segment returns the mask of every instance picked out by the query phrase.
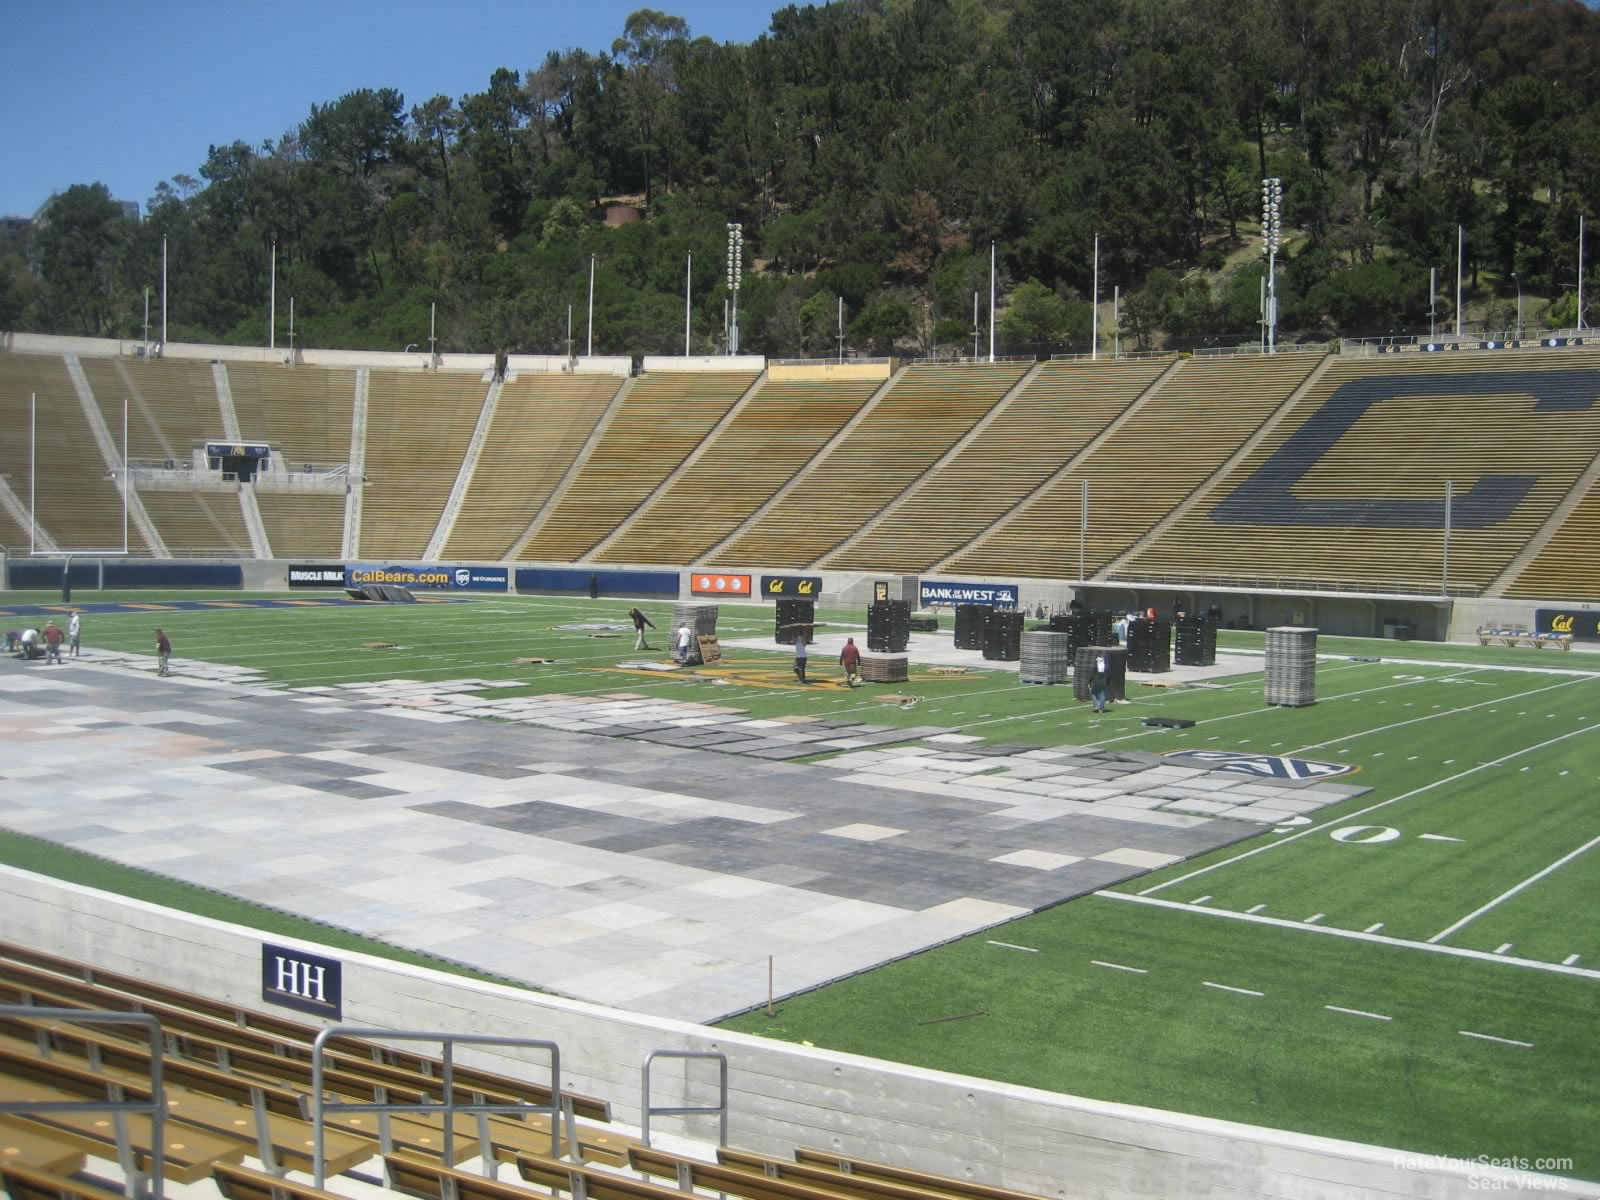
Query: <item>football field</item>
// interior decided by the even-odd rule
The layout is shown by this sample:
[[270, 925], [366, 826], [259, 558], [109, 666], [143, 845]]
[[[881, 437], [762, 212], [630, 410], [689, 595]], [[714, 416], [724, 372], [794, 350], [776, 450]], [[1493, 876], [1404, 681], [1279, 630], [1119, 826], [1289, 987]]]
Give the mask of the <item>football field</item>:
[[[236, 594], [104, 612], [85, 617], [85, 644], [145, 668], [158, 622], [173, 636], [176, 672], [223, 664], [280, 687], [328, 687], [393, 679], [492, 679], [490, 695], [627, 693], [712, 700], [763, 717], [805, 715], [948, 727], [995, 744], [1113, 748], [1229, 765], [1239, 773], [1360, 784], [1367, 794], [1259, 827], [1237, 844], [778, 1003], [727, 1023], [742, 1030], [1035, 1087], [1396, 1147], [1409, 1154], [1511, 1162], [1593, 1180], [1600, 1172], [1600, 711], [1600, 655], [1323, 638], [1313, 707], [1266, 707], [1259, 668], [1193, 688], [1150, 688], [1130, 677], [1128, 701], [1098, 720], [1063, 687], [1021, 687], [1015, 675], [981, 668], [953, 676], [913, 670], [909, 683], [845, 690], [831, 661], [813, 661], [814, 686], [795, 686], [785, 649], [728, 649], [725, 662], [691, 679], [635, 671], [627, 601], [508, 597], [412, 606], [339, 606], [313, 598], [257, 609]], [[771, 609], [722, 605], [721, 639], [772, 637]], [[1222, 647], [1260, 663], [1262, 634], [1223, 632]], [[647, 603], [657, 649], [665, 644], [671, 604]], [[863, 631], [862, 612], [818, 611], [837, 630]], [[1189, 728], [1147, 728], [1142, 721], [1159, 715], [1194, 721]], [[54, 601], [9, 593], [0, 606]]]

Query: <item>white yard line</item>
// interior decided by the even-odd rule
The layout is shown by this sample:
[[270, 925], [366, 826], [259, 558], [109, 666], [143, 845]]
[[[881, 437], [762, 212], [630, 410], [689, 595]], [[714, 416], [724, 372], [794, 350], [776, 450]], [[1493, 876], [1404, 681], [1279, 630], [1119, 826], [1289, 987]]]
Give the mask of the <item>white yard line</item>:
[[1435, 944], [1460, 929], [1472, 921], [1582, 854], [1589, 849], [1600, 843], [1599, 835], [1503, 893], [1427, 940]]
[[1383, 1021], [1392, 1021], [1392, 1017], [1362, 1010], [1358, 1010], [1325, 1004], [1324, 1008], [1329, 1011]]
[[1508, 1045], [1526, 1048], [1534, 1048], [1534, 1043], [1463, 1030], [1457, 1032], [1463, 1036]]
[[988, 944], [1001, 948], [1032, 953], [1040, 953], [1037, 949], [1010, 943], [992, 940], [988, 940]]
[[1600, 725], [1593, 725], [1564, 734], [1510, 753], [1498, 759], [1483, 763], [1356, 811], [1336, 817], [1320, 825], [1313, 825], [1275, 841], [1198, 869], [1143, 890], [1139, 895], [1144, 896], [1294, 842], [1301, 838], [1340, 825], [1355, 823], [1357, 818], [1391, 805], [1458, 781], [1481, 771], [1574, 737], [1600, 729]]
[[1578, 953], [1574, 953], [1562, 960], [1562, 965], [1567, 966], [1574, 964], [1579, 960], [1580, 956]]
[[1257, 997], [1263, 996], [1264, 992], [1226, 985], [1210, 981], [1203, 981], [1203, 986], [1210, 988]]
[[1209, 907], [1196, 908], [1189, 905], [1142, 895], [1101, 890], [1092, 894], [1098, 897], [1142, 904], [1217, 918], [1235, 920], [1382, 945], [1396, 946], [1505, 965], [1510, 965], [1560, 974], [1600, 980], [1600, 970], [1503, 955], [1499, 956], [1486, 952], [1321, 925], [1307, 925], [1302, 922], [1256, 915]]
[[1366, 928], [1363, 932], [1370, 934], [1376, 933], [1384, 927], [1384, 922], [1378, 922]]
[[1091, 965], [1132, 973], [1145, 974], [1149, 974], [1148, 970], [1100, 960], [1091, 960]]

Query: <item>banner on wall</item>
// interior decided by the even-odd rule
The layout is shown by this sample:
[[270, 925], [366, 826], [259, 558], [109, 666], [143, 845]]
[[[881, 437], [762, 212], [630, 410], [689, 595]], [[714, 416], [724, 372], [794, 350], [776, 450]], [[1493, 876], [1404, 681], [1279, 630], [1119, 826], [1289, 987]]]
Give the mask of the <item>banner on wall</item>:
[[1600, 612], [1590, 611], [1555, 609], [1538, 609], [1535, 613], [1535, 630], [1539, 633], [1551, 633], [1570, 634], [1574, 641], [1600, 641]]
[[263, 943], [261, 957], [261, 992], [263, 1001], [298, 1011], [336, 1020], [342, 1017], [342, 965], [340, 961], [295, 949]]
[[771, 598], [788, 598], [817, 599], [822, 593], [822, 580], [820, 576], [792, 576], [762, 575], [761, 580], [762, 595]]
[[390, 584], [413, 590], [487, 591], [505, 592], [509, 585], [508, 569], [503, 567], [426, 565], [351, 565], [346, 568], [344, 586], [359, 587], [368, 584]]
[[966, 583], [931, 581], [923, 580], [919, 586], [919, 603], [921, 607], [946, 606], [961, 604], [976, 604], [1000, 607], [1017, 607], [1019, 599], [1018, 585], [1006, 583]]
[[695, 573], [691, 577], [691, 593], [695, 595], [729, 595], [747, 597], [751, 592], [751, 577], [746, 574]]
[[345, 586], [346, 576], [346, 567], [342, 564], [290, 564], [287, 569], [287, 583], [290, 588], [309, 588], [324, 587], [341, 588]]

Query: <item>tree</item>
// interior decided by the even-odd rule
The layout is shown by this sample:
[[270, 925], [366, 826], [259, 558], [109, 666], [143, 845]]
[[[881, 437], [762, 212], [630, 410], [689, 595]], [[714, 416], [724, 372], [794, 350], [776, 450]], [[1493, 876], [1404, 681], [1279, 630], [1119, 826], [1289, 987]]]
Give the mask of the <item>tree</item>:
[[1080, 302], [1072, 305], [1036, 280], [1031, 279], [1016, 288], [997, 317], [996, 330], [1008, 340], [1036, 347], [1059, 345], [1069, 340], [1087, 336], [1091, 332], [1092, 318], [1087, 305]]
[[106, 336], [116, 332], [115, 319], [123, 254], [128, 244], [129, 223], [104, 184], [74, 185], [49, 202], [38, 237], [41, 273], [47, 286], [46, 305], [57, 321], [83, 336]]

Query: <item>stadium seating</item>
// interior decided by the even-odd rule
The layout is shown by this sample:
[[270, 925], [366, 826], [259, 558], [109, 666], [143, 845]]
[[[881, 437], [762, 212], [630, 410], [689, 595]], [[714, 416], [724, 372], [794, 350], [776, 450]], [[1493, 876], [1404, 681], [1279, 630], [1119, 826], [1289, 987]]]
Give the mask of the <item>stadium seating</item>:
[[1475, 595], [1498, 576], [1540, 528], [1600, 449], [1600, 406], [1594, 405], [1596, 372], [1574, 368], [1574, 356], [1541, 352], [1467, 356], [1335, 360], [1277, 427], [1191, 510], [1133, 557], [1117, 577], [1348, 590], [1439, 592], [1444, 585], [1443, 499], [1447, 480], [1455, 485], [1448, 580], [1451, 593]]
[[703, 440], [758, 379], [749, 372], [662, 372], [637, 376], [587, 460], [517, 555], [523, 561], [578, 561], [627, 519]]
[[1158, 388], [1148, 393], [1107, 440], [1069, 464], [1066, 470], [969, 548], [938, 565], [946, 570], [983, 576], [1014, 575], [1065, 578], [1078, 577], [1081, 483], [1090, 483], [1089, 524], [1084, 550], [1088, 575], [1128, 548], [1223, 464], [1323, 360], [1309, 354], [1273, 357], [1192, 359], [1182, 361]]
[[242, 438], [248, 441], [268, 441], [287, 464], [310, 462], [332, 464], [349, 462], [351, 451], [351, 430], [356, 374], [353, 370], [304, 367], [289, 369], [273, 365], [229, 363], [226, 371]]
[[499, 561], [507, 556], [565, 474], [625, 380], [614, 375], [524, 374], [504, 385], [467, 492], [444, 550], [446, 559]]
[[253, 552], [241, 509], [237, 488], [244, 485], [232, 485], [230, 490], [199, 492], [144, 488], [138, 490], [139, 499], [158, 530], [170, 554], [176, 557], [249, 557]]
[[1516, 598], [1548, 598], [1571, 601], [1600, 599], [1600, 492], [1600, 486], [1591, 486], [1569, 513], [1550, 539], [1498, 594]]
[[868, 401], [882, 381], [768, 380], [761, 385], [698, 459], [654, 497], [648, 506], [594, 557], [601, 562], [660, 563], [692, 563], [731, 532], [806, 464]]
[[370, 375], [367, 412], [365, 469], [359, 554], [366, 559], [419, 557], [429, 544], [442, 515], [483, 408], [489, 387], [475, 374], [450, 375], [373, 371]]
[[[0, 467], [24, 508], [29, 504], [30, 424], [30, 397], [37, 395], [37, 430], [35, 506], [36, 520], [61, 549], [120, 549], [123, 544], [123, 504], [117, 483], [109, 477], [107, 464], [94, 437], [61, 355], [0, 354]], [[148, 549], [136, 526], [129, 526], [128, 547], [137, 554]], [[22, 535], [17, 544], [27, 546], [28, 538]]]
[[128, 457], [135, 459], [173, 460], [181, 465], [191, 462], [193, 446], [206, 440], [224, 438], [225, 431], [210, 363], [188, 360], [97, 358], [84, 356], [79, 360], [107, 427], [119, 449], [122, 443], [123, 400], [128, 400]]
[[948, 556], [980, 534], [1063, 465], [1133, 401], [1169, 366], [1169, 361], [1148, 359], [1117, 362], [1068, 361], [1048, 363], [967, 445], [942, 466], [926, 474], [901, 501], [859, 537], [819, 565], [839, 569], [919, 571]]
[[975, 426], [1024, 376], [1032, 364], [918, 364], [908, 367], [841, 442], [797, 478], [797, 486], [770, 510], [707, 556], [712, 567], [776, 566], [798, 568], [814, 564], [893, 500]]

